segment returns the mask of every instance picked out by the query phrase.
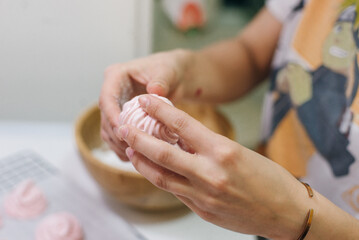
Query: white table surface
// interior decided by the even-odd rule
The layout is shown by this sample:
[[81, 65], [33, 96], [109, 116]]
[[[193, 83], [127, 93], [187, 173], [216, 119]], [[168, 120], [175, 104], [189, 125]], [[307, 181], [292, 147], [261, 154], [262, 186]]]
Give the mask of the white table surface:
[[[103, 204], [108, 204], [95, 182], [87, 172], [78, 154], [74, 138], [72, 123], [29, 122], [12, 122], [0, 121], [0, 158], [5, 157], [21, 150], [33, 150], [49, 161], [84, 188], [93, 198], [95, 198]], [[134, 225], [137, 230], [150, 240], [199, 240], [203, 239], [208, 240], [251, 240], [255, 239], [253, 236], [245, 235], [233, 232], [216, 226], [203, 220], [193, 213], [184, 208], [179, 210], [163, 213], [145, 213], [130, 209], [122, 205], [111, 206], [118, 214]]]

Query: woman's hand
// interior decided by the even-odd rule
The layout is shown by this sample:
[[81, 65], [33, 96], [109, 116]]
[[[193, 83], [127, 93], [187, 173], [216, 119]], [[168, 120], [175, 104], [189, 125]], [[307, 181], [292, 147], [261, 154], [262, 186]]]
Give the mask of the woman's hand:
[[149, 93], [157, 94], [163, 96], [173, 99], [177, 99], [181, 98], [183, 94], [181, 82], [186, 71], [187, 58], [189, 52], [182, 50], [176, 50], [174, 51], [161, 53], [152, 55], [148, 57], [121, 64], [115, 64], [107, 68], [105, 72], [105, 78], [100, 97], [99, 104], [101, 112], [101, 134], [102, 138], [116, 153], [122, 160], [128, 160], [124, 150], [129, 146], [124, 142], [116, 138], [114, 130], [118, 130], [119, 126], [119, 116], [122, 105], [133, 97], [140, 94]]
[[140, 98], [141, 107], [154, 118], [164, 123], [169, 129], [178, 134], [183, 142], [192, 149], [194, 153], [190, 153], [151, 136], [129, 125], [121, 126], [117, 136], [125, 141], [130, 147], [126, 149], [126, 153], [138, 171], [156, 186], [174, 194], [191, 209], [204, 219], [218, 225], [238, 232], [261, 235], [275, 239], [294, 239], [300, 234], [308, 209], [308, 197], [305, 187], [280, 166], [260, 155], [230, 140], [211, 131], [185, 113], [169, 105], [158, 99], [149, 95]]

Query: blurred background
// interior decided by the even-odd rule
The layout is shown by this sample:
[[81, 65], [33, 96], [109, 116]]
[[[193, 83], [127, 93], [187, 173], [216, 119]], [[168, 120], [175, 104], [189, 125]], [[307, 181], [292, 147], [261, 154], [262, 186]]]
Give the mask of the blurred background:
[[[236, 35], [240, 30], [262, 5], [264, 0], [200, 0], [198, 9], [192, 6], [186, 13], [180, 7], [178, 0], [110, 0], [100, 1], [92, 0], [86, 1], [80, 0], [64, 1], [44, 0], [0, 0], [0, 120], [61, 121], [73, 121], [79, 112], [87, 106], [97, 101], [103, 78], [103, 70], [112, 63], [123, 62], [155, 52], [181, 47], [197, 49], [216, 41]], [[229, 117], [240, 127], [247, 119], [258, 118], [260, 106], [254, 105], [261, 102], [262, 91], [252, 97], [246, 98], [244, 104], [238, 103], [222, 107], [223, 111], [231, 113]], [[187, 13], [189, 19], [197, 17], [198, 29], [195, 25], [191, 27], [179, 26], [180, 18], [185, 18]], [[254, 121], [253, 131], [245, 135], [250, 136], [244, 141], [248, 145], [254, 145], [253, 136], [258, 135], [258, 121]], [[239, 118], [236, 113], [244, 112]]]
[[151, 53], [152, 43], [152, 13], [153, 3], [148, 0], [143, 1], [139, 0], [130, 1], [122, 0], [90, 1], [76, 0], [72, 1], [40, 0], [0, 0], [0, 9], [0, 118], [12, 120], [45, 120], [66, 121], [73, 120], [81, 109], [97, 100], [102, 82], [104, 68], [112, 63], [125, 61]]

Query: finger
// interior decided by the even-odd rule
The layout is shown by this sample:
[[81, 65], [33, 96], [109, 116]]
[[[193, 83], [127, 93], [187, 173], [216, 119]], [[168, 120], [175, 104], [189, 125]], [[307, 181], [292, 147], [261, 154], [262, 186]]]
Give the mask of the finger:
[[214, 138], [215, 134], [208, 129], [198, 121], [189, 116], [188, 114], [166, 103], [160, 99], [149, 95], [147, 95], [139, 98], [140, 105], [149, 115], [158, 120], [164, 124], [172, 131], [177, 134], [191, 147], [195, 150], [198, 151], [208, 152], [208, 150], [215, 148], [215, 147], [210, 140]]
[[109, 146], [115, 153], [120, 159], [120, 160], [125, 161], [129, 161], [129, 160], [126, 154], [125, 153], [125, 148], [124, 150], [120, 149], [114, 144], [112, 143], [114, 142], [109, 141], [111, 142], [107, 142], [107, 143]]
[[157, 69], [157, 74], [151, 77], [151, 81], [148, 83], [146, 89], [148, 93], [152, 94], [156, 94], [162, 96], [168, 96], [177, 86], [176, 75], [177, 75], [175, 71], [170, 68], [166, 67], [161, 67], [163, 68]]
[[121, 88], [125, 87], [122, 86], [128, 77], [127, 75], [121, 72], [113, 70], [106, 70], [105, 75], [105, 79], [101, 91], [99, 102], [99, 107], [101, 111], [104, 115], [110, 125], [111, 129], [119, 127], [119, 115], [121, 111], [120, 102], [120, 98]]
[[[120, 159], [124, 161], [128, 161], [128, 159], [125, 153], [125, 149], [128, 147], [127, 143], [123, 141], [119, 141], [117, 144], [113, 139], [108, 133], [108, 129], [106, 130], [107, 123], [103, 123], [106, 121], [101, 121], [101, 136], [102, 138], [116, 154]], [[117, 139], [117, 138], [118, 137], [114, 138]]]
[[121, 141], [116, 137], [111, 137], [108, 133], [109, 130], [103, 132], [106, 132], [107, 137], [105, 140], [109, 146], [117, 155], [119, 157], [124, 161], [128, 161], [127, 157], [125, 153], [125, 151], [128, 146], [128, 145], [125, 141]]
[[124, 125], [119, 130], [120, 137], [126, 141], [131, 148], [138, 152], [142, 154], [155, 163], [163, 167], [181, 175], [187, 177], [193, 176], [193, 169], [196, 169], [198, 162], [194, 155], [186, 152], [168, 143], [151, 136], [144, 132], [130, 125]]
[[107, 143], [108, 142], [110, 141], [109, 137], [107, 133], [107, 132], [102, 129], [101, 130], [100, 134], [103, 141]]
[[178, 142], [177, 143], [180, 148], [185, 151], [189, 153], [194, 154], [195, 152], [195, 151], [191, 146], [187, 145], [183, 139], [179, 138]]
[[184, 177], [168, 170], [154, 163], [141, 154], [135, 151], [130, 147], [126, 149], [126, 153], [128, 157], [131, 161], [136, 169], [140, 173], [153, 184], [161, 189], [168, 191], [175, 194], [186, 195], [186, 196], [191, 195], [192, 189], [190, 185], [188, 180]]
[[[116, 131], [116, 129], [111, 128], [111, 125], [103, 112], [101, 112], [101, 124], [102, 128], [106, 131], [110, 138], [114, 143], [115, 144], [120, 146], [122, 142], [122, 146], [123, 145], [123, 141], [119, 140], [114, 131]], [[125, 150], [125, 149], [126, 148], [122, 149]]]
[[101, 137], [103, 141], [107, 143], [107, 144], [110, 148], [110, 149], [114, 151], [117, 156], [122, 160], [127, 160], [127, 156], [125, 155], [124, 151], [119, 151], [115, 145], [114, 146], [112, 142], [105, 131], [101, 130]]
[[216, 217], [215, 215], [207, 211], [202, 210], [199, 206], [196, 205], [193, 201], [186, 197], [180, 195], [176, 195], [177, 198], [181, 201], [194, 212], [198, 215], [203, 219], [207, 221], [213, 221]]

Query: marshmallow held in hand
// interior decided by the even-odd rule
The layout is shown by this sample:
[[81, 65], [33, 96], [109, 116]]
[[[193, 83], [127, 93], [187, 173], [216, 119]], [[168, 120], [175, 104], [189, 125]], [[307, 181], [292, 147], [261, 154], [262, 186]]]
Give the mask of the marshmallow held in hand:
[[[141, 130], [157, 138], [165, 141], [171, 144], [175, 144], [179, 141], [179, 136], [171, 131], [162, 123], [148, 115], [141, 107], [138, 100], [142, 95], [135, 97], [129, 101], [125, 103], [119, 117], [120, 121], [120, 125], [129, 124], [136, 127]], [[153, 94], [150, 94], [160, 99], [172, 106], [174, 105], [166, 98]]]

